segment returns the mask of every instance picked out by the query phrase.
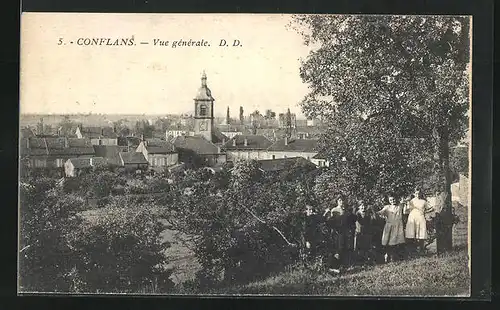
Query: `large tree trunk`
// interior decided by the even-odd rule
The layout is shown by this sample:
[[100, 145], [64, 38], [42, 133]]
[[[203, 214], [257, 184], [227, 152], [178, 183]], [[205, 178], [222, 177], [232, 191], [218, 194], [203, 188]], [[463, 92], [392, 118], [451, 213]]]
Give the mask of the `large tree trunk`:
[[441, 253], [452, 250], [452, 230], [453, 224], [451, 188], [451, 175], [449, 159], [449, 137], [448, 128], [441, 127], [438, 131], [438, 153], [439, 157], [440, 171], [444, 184], [444, 204], [438, 215], [438, 219], [436, 227], [437, 237], [436, 244], [437, 242], [437, 252]]

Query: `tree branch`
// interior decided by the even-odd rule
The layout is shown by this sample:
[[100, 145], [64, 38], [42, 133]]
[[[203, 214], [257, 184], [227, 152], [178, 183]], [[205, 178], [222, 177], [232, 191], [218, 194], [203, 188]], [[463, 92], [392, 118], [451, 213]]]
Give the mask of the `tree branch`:
[[[288, 245], [293, 247], [297, 246], [296, 244], [289, 242], [287, 238], [284, 235], [279, 229], [272, 225], [270, 225], [275, 231], [277, 231], [284, 240]], [[260, 222], [264, 224], [269, 225], [267, 222], [263, 220], [258, 217], [250, 210], [244, 206], [241, 206], [248, 212], [256, 219]]]

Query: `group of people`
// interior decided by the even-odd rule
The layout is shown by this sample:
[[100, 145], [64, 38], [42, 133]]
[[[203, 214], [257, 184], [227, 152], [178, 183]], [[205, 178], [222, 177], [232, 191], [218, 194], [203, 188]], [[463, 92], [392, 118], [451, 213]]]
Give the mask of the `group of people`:
[[316, 213], [312, 205], [306, 205], [304, 239], [308, 257], [313, 258], [320, 254], [326, 258], [329, 271], [335, 273], [340, 273], [341, 269], [355, 263], [372, 264], [381, 261], [388, 262], [401, 259], [408, 254], [412, 256], [425, 251], [425, 241], [427, 237], [427, 228], [425, 214], [430, 208], [421, 191], [417, 189], [413, 195], [407, 198], [403, 197], [397, 202], [395, 195], [385, 196], [379, 207], [375, 206], [366, 206], [364, 201], [359, 201], [355, 207], [347, 207], [345, 197], [338, 195], [336, 199], [337, 206], [328, 208], [322, 213]]

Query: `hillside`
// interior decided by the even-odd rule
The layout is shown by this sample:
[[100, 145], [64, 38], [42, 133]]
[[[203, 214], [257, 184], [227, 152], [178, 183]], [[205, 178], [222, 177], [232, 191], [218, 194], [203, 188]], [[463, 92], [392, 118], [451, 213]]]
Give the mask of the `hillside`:
[[411, 260], [397, 262], [371, 267], [360, 267], [349, 270], [341, 276], [335, 276], [306, 269], [301, 267], [269, 277], [263, 280], [228, 288], [213, 293], [216, 294], [257, 294], [290, 295], [321, 295], [340, 296], [344, 295], [393, 296], [468, 296], [470, 291], [470, 277], [468, 265], [467, 232], [468, 223], [467, 218], [468, 214], [467, 207], [455, 204], [455, 211], [461, 221], [454, 227], [453, 235], [455, 250], [449, 254], [435, 255], [435, 244], [431, 245], [427, 256]]

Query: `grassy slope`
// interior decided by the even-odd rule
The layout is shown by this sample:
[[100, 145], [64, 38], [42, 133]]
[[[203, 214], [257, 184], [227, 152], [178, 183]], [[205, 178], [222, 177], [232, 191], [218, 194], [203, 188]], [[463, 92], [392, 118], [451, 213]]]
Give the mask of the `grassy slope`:
[[305, 295], [355, 295], [402, 296], [407, 295], [418, 296], [468, 296], [470, 288], [470, 279], [468, 265], [467, 242], [467, 207], [457, 207], [456, 211], [461, 221], [454, 229], [454, 239], [455, 251], [441, 256], [433, 255], [412, 260], [393, 263], [371, 267], [366, 267], [360, 270], [353, 270], [341, 276], [334, 276], [301, 269], [288, 272], [284, 272], [261, 281], [257, 281], [249, 284], [230, 288], [217, 292], [225, 294], [271, 294], [288, 295], [292, 294]]
[[225, 290], [224, 294], [280, 294], [287, 295], [291, 294], [306, 295], [375, 295], [380, 296], [399, 295], [423, 295], [427, 296], [458, 295], [465, 296], [469, 295], [470, 280], [467, 265], [467, 252], [463, 248], [454, 252], [441, 256], [424, 257], [410, 261], [396, 262], [346, 273], [340, 277], [304, 270], [297, 270], [280, 274], [264, 280]]

